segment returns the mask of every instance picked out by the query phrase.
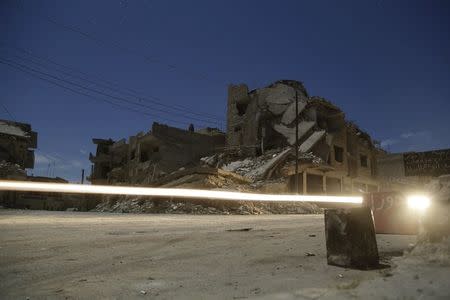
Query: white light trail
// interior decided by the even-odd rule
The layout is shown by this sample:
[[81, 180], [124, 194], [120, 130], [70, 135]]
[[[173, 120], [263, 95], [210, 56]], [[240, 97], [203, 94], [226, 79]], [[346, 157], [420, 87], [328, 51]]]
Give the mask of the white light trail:
[[362, 197], [342, 196], [297, 195], [277, 194], [262, 194], [224, 191], [210, 190], [190, 189], [168, 188], [135, 187], [129, 186], [90, 185], [33, 182], [23, 181], [8, 181], [0, 180], [0, 190], [39, 192], [91, 194], [103, 194], [126, 195], [149, 196], [187, 198], [224, 200], [239, 201], [287, 202], [316, 202], [339, 203], [347, 203], [362, 204]]

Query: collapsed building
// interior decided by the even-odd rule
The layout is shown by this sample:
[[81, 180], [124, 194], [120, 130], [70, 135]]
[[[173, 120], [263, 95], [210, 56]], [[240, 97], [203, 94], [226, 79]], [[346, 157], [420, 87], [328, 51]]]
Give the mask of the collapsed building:
[[[287, 149], [273, 156], [271, 168], [275, 167], [276, 171], [270, 169], [270, 174], [264, 174], [265, 178], [275, 175], [286, 179], [286, 191], [293, 192], [297, 181], [300, 193], [307, 194], [346, 194], [379, 191], [379, 184], [377, 178], [377, 157], [384, 153], [366, 132], [362, 131], [356, 124], [345, 119], [345, 115], [342, 110], [325, 99], [320, 97], [310, 96], [301, 82], [290, 80], [280, 80], [266, 87], [249, 91], [246, 84], [230, 85], [228, 89], [228, 101], [226, 146], [229, 151], [238, 151], [242, 156], [259, 157], [269, 151], [282, 148]], [[291, 161], [295, 155], [296, 130], [298, 130], [299, 173], [295, 173], [295, 161]], [[238, 167], [227, 168], [233, 171]], [[296, 99], [298, 104], [296, 113]]]
[[214, 128], [207, 128], [196, 131], [190, 130], [184, 130], [154, 122], [149, 133], [142, 133], [129, 137], [128, 142], [124, 139], [117, 141], [109, 139], [93, 139], [93, 143], [97, 145], [96, 155], [90, 154], [89, 158], [93, 165], [89, 180], [95, 184], [115, 183], [150, 184], [163, 176], [179, 169], [195, 165], [201, 157], [212, 154], [225, 146], [225, 134]]

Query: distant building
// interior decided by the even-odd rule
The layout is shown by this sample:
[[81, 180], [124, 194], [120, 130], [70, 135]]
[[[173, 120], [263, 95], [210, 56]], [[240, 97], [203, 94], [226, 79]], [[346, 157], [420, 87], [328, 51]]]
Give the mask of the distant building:
[[405, 191], [410, 192], [421, 188], [433, 178], [443, 175], [450, 174], [450, 149], [442, 149], [433, 151], [417, 152], [391, 153], [379, 157], [377, 163], [379, 176], [383, 189]]
[[34, 167], [34, 151], [37, 147], [37, 133], [32, 130], [31, 125], [12, 121], [0, 120], [0, 162], [4, 161], [9, 163], [16, 164], [22, 168], [22, 169]]
[[96, 155], [90, 154], [89, 160], [93, 163], [91, 174], [88, 179], [95, 184], [102, 184], [119, 182], [148, 184], [160, 177], [171, 172], [198, 162], [200, 158], [215, 152], [218, 148], [223, 149], [225, 142], [225, 135], [216, 129], [208, 128], [194, 132], [192, 126], [189, 131], [157, 123], [153, 123], [151, 131], [147, 133], [142, 133], [129, 137], [128, 142], [124, 139], [117, 141], [109, 139], [93, 139], [93, 143], [97, 145]]

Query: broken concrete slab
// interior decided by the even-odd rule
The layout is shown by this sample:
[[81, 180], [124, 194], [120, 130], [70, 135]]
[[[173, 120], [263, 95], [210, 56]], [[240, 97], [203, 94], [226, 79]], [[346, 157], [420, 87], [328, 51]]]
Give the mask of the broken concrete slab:
[[[282, 117], [281, 122], [286, 125], [288, 125], [292, 123], [295, 120], [296, 116], [296, 105], [295, 101], [289, 105], [286, 109]], [[299, 100], [298, 105], [298, 114], [301, 114], [304, 109], [305, 108], [307, 103], [303, 100]]]
[[[296, 131], [295, 127], [288, 127], [284, 125], [280, 124], [276, 124], [273, 126], [274, 130], [275, 130], [287, 138], [287, 140], [290, 145], [294, 145], [295, 143], [296, 135]], [[315, 122], [311, 121], [303, 121], [298, 124], [298, 138], [301, 139], [315, 124]]]
[[356, 208], [338, 209], [329, 209], [325, 210], [325, 228], [327, 255], [328, 264], [344, 267], [350, 267], [360, 269], [373, 269], [379, 267], [379, 258], [373, 218], [370, 207], [354, 207]]
[[253, 179], [255, 179], [264, 178], [271, 170], [277, 166], [286, 159], [292, 150], [292, 148], [288, 148], [278, 154], [261, 166], [256, 169], [249, 172], [247, 176]]
[[312, 147], [318, 143], [325, 135], [326, 134], [325, 130], [321, 130], [323, 131], [317, 131], [310, 135], [307, 140], [306, 140], [300, 145], [299, 150], [300, 153], [305, 153], [310, 151]]

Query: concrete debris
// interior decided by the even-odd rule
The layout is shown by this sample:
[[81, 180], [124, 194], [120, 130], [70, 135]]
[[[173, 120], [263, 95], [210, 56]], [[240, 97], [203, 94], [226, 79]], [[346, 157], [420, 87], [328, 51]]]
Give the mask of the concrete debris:
[[246, 176], [252, 179], [256, 179], [265, 178], [265, 176], [279, 164], [284, 161], [289, 154], [292, 150], [291, 148], [288, 148], [277, 154], [272, 156], [272, 158], [267, 161], [263, 164], [261, 165], [257, 168], [250, 171]]
[[214, 155], [208, 157], [203, 157], [199, 160], [203, 163], [211, 167], [216, 167], [218, 160], [218, 154], [214, 154]]
[[248, 157], [243, 160], [239, 160], [230, 162], [221, 167], [222, 169], [227, 171], [234, 172], [240, 175], [253, 181], [254, 182], [266, 178], [265, 176], [274, 168], [278, 166], [279, 163], [283, 162], [292, 151], [292, 148], [289, 147], [283, 150], [277, 149], [268, 151], [264, 154], [260, 156], [254, 157]]

